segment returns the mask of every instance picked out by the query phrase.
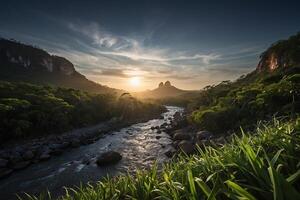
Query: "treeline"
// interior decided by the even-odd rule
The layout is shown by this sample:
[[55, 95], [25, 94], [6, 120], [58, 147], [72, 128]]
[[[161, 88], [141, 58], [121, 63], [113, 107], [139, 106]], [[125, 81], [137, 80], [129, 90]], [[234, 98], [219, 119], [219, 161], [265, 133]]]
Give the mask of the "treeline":
[[215, 86], [209, 86], [203, 89], [198, 96], [188, 106], [188, 110], [193, 110], [190, 120], [203, 129], [207, 129], [216, 133], [222, 133], [230, 130], [239, 129], [240, 127], [247, 128], [255, 127], [257, 121], [269, 118], [274, 115], [281, 116], [294, 116], [298, 114], [300, 110], [300, 67], [290, 67], [288, 68], [280, 68], [271, 73], [266, 72], [262, 73], [253, 72], [245, 77], [242, 77], [235, 82], [225, 81]]
[[45, 135], [55, 133], [59, 133], [76, 128], [98, 123], [116, 117], [128, 120], [151, 117], [160, 114], [164, 108], [158, 105], [148, 103], [144, 103], [132, 97], [128, 93], [118, 96], [111, 94], [92, 94], [78, 90], [63, 88], [37, 85], [26, 83], [2, 82], [0, 84], [0, 140], [3, 142], [10, 139]]

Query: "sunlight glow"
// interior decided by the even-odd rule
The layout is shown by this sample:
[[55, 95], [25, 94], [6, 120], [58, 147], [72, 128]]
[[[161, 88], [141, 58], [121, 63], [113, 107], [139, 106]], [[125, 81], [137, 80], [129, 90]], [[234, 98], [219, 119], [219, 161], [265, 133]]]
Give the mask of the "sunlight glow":
[[130, 77], [129, 83], [130, 81], [130, 85], [136, 87], [140, 86], [140, 78], [138, 77], [132, 77], [131, 79]]

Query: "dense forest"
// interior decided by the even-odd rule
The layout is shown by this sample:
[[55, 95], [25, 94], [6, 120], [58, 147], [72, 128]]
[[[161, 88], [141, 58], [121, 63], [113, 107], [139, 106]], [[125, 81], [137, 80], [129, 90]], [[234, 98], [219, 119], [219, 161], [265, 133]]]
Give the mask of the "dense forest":
[[36, 85], [27, 83], [20, 83], [6, 82], [2, 81], [0, 84], [0, 140], [3, 141], [16, 138], [24, 138], [34, 136], [40, 136], [50, 134], [56, 134], [64, 131], [97, 123], [116, 117], [128, 120], [139, 119], [157, 116], [165, 109], [161, 106], [148, 103], [144, 103], [134, 98], [129, 94], [125, 93], [120, 96], [116, 96], [109, 94], [91, 94], [83, 91], [72, 89], [56, 87]]
[[257, 121], [261, 120], [270, 119], [273, 115], [280, 116], [293, 116], [300, 111], [300, 68], [295, 67], [283, 69], [279, 68], [270, 74], [254, 72], [233, 82], [225, 81], [215, 86], [209, 86], [203, 89], [198, 97], [189, 105], [191, 110], [194, 110], [191, 116], [191, 121], [201, 127], [217, 133], [221, 133], [230, 130], [236, 130], [240, 127], [247, 128], [255, 127]]

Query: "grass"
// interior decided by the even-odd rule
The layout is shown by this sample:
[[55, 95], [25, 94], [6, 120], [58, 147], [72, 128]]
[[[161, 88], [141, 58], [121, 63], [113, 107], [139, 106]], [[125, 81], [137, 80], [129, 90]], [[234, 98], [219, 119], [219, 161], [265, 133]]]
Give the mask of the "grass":
[[[254, 133], [249, 134], [242, 131], [239, 136], [234, 135], [227, 144], [220, 146], [209, 146], [202, 148], [198, 148], [198, 154], [191, 156], [181, 155], [175, 160], [165, 165], [160, 172], [155, 165], [150, 171], [139, 171], [134, 175], [125, 175], [117, 177], [105, 179], [95, 185], [81, 186], [74, 189], [70, 188], [66, 190], [66, 194], [60, 199], [67, 200], [135, 199], [139, 200], [158, 199], [173, 200], [188, 199], [192, 200], [201, 199], [206, 199], [213, 200], [222, 199], [256, 200], [254, 199], [293, 200], [300, 199], [300, 118], [299, 120], [288, 122], [283, 122], [275, 120], [266, 124], [260, 124]], [[44, 196], [34, 197], [28, 195], [27, 199], [34, 200], [51, 198], [49, 194]]]

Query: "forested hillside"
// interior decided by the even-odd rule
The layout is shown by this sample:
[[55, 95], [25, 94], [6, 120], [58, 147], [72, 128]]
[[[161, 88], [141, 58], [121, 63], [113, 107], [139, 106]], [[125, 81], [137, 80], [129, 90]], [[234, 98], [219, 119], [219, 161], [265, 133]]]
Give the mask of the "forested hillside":
[[0, 136], [1, 142], [11, 139], [18, 138], [25, 138], [31, 136], [44, 136], [50, 134], [57, 134], [64, 131], [97, 123], [116, 117], [120, 117], [125, 120], [149, 118], [157, 116], [163, 111], [163, 107], [154, 104], [144, 103], [132, 97], [127, 93], [120, 96], [116, 96], [111, 94], [92, 94], [78, 90], [47, 86], [43, 86], [26, 83], [15, 83], [0, 81]]

